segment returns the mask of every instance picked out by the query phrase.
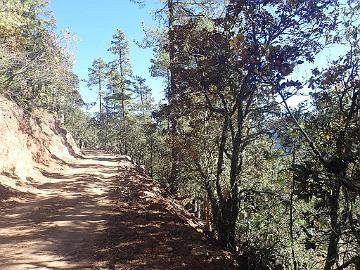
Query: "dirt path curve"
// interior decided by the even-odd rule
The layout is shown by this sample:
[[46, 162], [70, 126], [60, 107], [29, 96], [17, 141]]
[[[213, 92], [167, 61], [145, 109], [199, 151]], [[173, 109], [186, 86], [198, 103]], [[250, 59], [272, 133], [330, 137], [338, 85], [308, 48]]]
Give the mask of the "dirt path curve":
[[61, 171], [44, 173], [51, 181], [38, 187], [42, 192], [38, 197], [0, 207], [0, 270], [48, 269], [101, 269], [133, 269], [226, 269], [218, 256], [219, 250], [198, 232], [187, 224], [176, 212], [170, 202], [159, 195], [159, 191], [153, 181], [135, 170], [134, 166], [125, 159], [90, 151], [85, 157], [68, 166]]

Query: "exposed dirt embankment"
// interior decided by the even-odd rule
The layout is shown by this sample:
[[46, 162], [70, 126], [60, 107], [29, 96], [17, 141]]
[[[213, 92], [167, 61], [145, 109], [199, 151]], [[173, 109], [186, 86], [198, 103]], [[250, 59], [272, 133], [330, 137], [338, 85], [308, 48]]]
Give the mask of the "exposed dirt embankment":
[[41, 173], [45, 168], [51, 164], [55, 165], [63, 163], [65, 161], [70, 161], [80, 153], [75, 143], [70, 134], [55, 121], [54, 117], [44, 111], [38, 110], [31, 112], [25, 112], [18, 106], [14, 103], [0, 96], [0, 200], [12, 195], [17, 192], [30, 192], [34, 191], [34, 182], [38, 183], [46, 180]]

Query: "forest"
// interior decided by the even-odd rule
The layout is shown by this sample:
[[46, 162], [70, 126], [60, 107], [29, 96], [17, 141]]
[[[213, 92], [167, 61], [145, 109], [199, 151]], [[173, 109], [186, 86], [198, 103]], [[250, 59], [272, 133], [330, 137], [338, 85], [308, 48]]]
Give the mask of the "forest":
[[[150, 87], [141, 74], [133, 74], [128, 42], [122, 29], [117, 29], [108, 48], [114, 57], [110, 63], [98, 57], [89, 68], [87, 78], [79, 78], [73, 71], [75, 57], [73, 35], [65, 30], [59, 34], [46, 0], [1, 0], [0, 5], [0, 94], [15, 102], [27, 112], [39, 107], [53, 114], [68, 129], [80, 146], [129, 156], [138, 164], [144, 165], [148, 175], [157, 181], [172, 197], [188, 199], [188, 209], [205, 222], [207, 236], [216, 239], [221, 246], [234, 254], [239, 262], [246, 260], [249, 269], [322, 269], [327, 270], [360, 269], [360, 41], [360, 3], [355, 0], [225, 0], [158, 0], [160, 8], [153, 13], [160, 27], [144, 29], [144, 39], [137, 42], [140, 47], [153, 49], [151, 76], [163, 78], [165, 99], [156, 104]], [[99, 97], [94, 104], [85, 104], [79, 92], [79, 84], [82, 79]], [[130, 0], [140, 8], [148, 4], [148, 0]], [[325, 59], [319, 56], [330, 51], [334, 59]], [[96, 108], [90, 114], [86, 107]]]

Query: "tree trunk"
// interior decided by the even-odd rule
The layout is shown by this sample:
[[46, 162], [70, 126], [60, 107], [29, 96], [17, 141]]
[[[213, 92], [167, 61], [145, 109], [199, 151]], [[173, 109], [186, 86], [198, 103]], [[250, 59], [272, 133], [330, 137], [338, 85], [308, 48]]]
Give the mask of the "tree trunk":
[[360, 270], [360, 256], [359, 256], [356, 261], [355, 264], [355, 270]]
[[153, 140], [151, 137], [150, 146], [150, 176], [152, 179], [153, 175]]
[[218, 239], [219, 241], [223, 246], [228, 248], [234, 251], [236, 246], [235, 237], [236, 223], [238, 215], [238, 210], [232, 207], [233, 203], [231, 199], [226, 199], [224, 206], [221, 210], [221, 216], [218, 218], [217, 223]]
[[203, 217], [205, 221], [205, 226], [206, 230], [210, 232], [211, 231], [210, 224], [210, 213], [209, 204], [210, 206], [209, 198], [207, 194], [205, 194], [203, 201]]
[[[170, 81], [167, 95], [168, 95], [169, 106], [172, 107], [175, 88], [174, 66], [175, 58], [175, 39], [173, 25], [174, 27], [174, 4], [173, 0], [167, 0], [168, 18], [168, 26], [169, 48], [169, 62], [170, 60], [169, 69], [169, 74], [168, 74]], [[175, 138], [177, 129], [177, 125], [175, 117], [170, 112], [169, 119], [170, 138], [171, 158], [171, 164], [169, 180], [170, 186], [170, 191], [175, 194], [177, 190], [176, 186], [176, 182], [178, 175], [178, 151], [176, 145]]]
[[334, 184], [332, 191], [332, 193], [329, 197], [328, 202], [330, 214], [331, 229], [328, 246], [326, 259], [325, 263], [324, 270], [331, 270], [333, 265], [335, 264], [338, 258], [338, 245], [340, 234], [339, 230], [340, 230], [338, 222], [339, 199], [340, 191], [340, 185], [338, 181]]
[[[297, 264], [294, 247], [294, 235], [293, 226], [294, 222], [293, 218], [294, 208], [294, 199], [295, 183], [294, 174], [293, 172], [292, 179], [291, 189], [290, 200], [289, 219], [289, 223], [291, 246], [291, 252], [292, 256], [293, 268], [295, 270], [297, 270]], [[294, 149], [292, 155], [292, 168], [294, 171], [296, 156], [296, 147], [294, 144]]]

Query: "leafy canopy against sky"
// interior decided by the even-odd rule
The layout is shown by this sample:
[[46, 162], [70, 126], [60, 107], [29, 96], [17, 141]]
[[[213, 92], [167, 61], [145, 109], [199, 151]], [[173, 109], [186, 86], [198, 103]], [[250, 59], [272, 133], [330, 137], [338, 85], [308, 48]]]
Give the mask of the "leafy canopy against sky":
[[[77, 37], [76, 62], [74, 72], [82, 79], [87, 79], [88, 69], [95, 58], [103, 57], [106, 62], [113, 60], [113, 56], [108, 51], [112, 38], [115, 33], [117, 28], [123, 29], [130, 46], [130, 56], [134, 74], [144, 77], [153, 90], [153, 94], [156, 100], [162, 99], [163, 95], [162, 91], [163, 87], [161, 79], [152, 78], [149, 73], [150, 61], [152, 57], [152, 49], [140, 49], [133, 41], [141, 41], [144, 35], [142, 28], [143, 23], [147, 27], [156, 24], [150, 12], [156, 8], [155, 3], [148, 5], [144, 8], [140, 8], [135, 4], [127, 0], [107, 0], [103, 1], [93, 0], [50, 0], [50, 8], [53, 12], [56, 20], [59, 31], [67, 29]], [[95, 90], [91, 91], [87, 88], [86, 83], [82, 83], [80, 89], [81, 94], [86, 102], [94, 102], [97, 98], [97, 94]]]
[[[77, 37], [76, 62], [74, 72], [82, 79], [87, 79], [88, 69], [94, 59], [102, 57], [107, 62], [113, 60], [113, 56], [108, 51], [113, 36], [118, 28], [123, 29], [130, 46], [130, 57], [134, 75], [138, 75], [144, 77], [152, 89], [155, 99], [159, 102], [163, 97], [163, 83], [161, 79], [151, 77], [149, 72], [150, 60], [152, 57], [152, 49], [143, 49], [138, 47], [134, 41], [140, 41], [144, 38], [143, 25], [147, 27], [157, 26], [157, 22], [154, 19], [152, 12], [158, 8], [159, 1], [149, 1], [145, 7], [141, 8], [135, 4], [128, 0], [107, 0], [103, 1], [93, 0], [50, 0], [50, 8], [53, 12], [56, 20], [59, 31], [64, 29], [68, 30]], [[324, 65], [329, 61], [334, 59], [343, 52], [341, 46], [336, 46], [325, 50], [317, 57], [316, 62], [318, 66], [320, 61]], [[86, 103], [93, 102], [97, 100], [97, 95], [96, 91], [90, 91], [85, 82], [80, 85], [80, 91]], [[306, 63], [294, 73], [294, 77], [301, 80], [310, 75], [310, 71], [313, 65]], [[295, 105], [305, 98], [297, 97], [296, 100], [292, 99], [289, 103]]]

